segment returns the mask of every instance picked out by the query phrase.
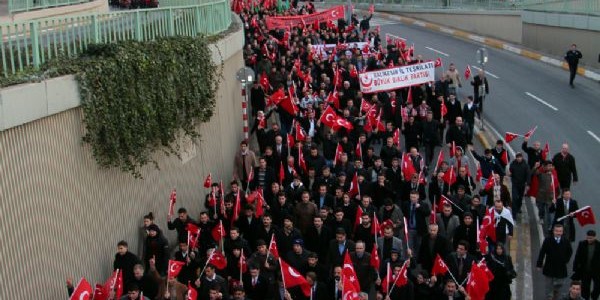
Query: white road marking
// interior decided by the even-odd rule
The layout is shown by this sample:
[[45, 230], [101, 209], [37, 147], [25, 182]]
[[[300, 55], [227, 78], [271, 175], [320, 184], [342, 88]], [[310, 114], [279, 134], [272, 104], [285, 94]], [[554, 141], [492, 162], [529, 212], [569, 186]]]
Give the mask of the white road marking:
[[423, 27], [427, 26], [426, 25], [426, 23], [421, 21], [414, 21], [413, 24], [416, 25]]
[[599, 137], [594, 133], [592, 131], [588, 130], [587, 133], [591, 136], [597, 141], [600, 143], [600, 137]]
[[539, 102], [554, 110], [554, 111], [558, 111], [558, 109], [554, 106], [540, 98], [534, 95], [529, 92], [525, 92], [525, 94]]
[[542, 61], [558, 67], [562, 67], [562, 61], [558, 60], [559, 59], [552, 58], [545, 56], [541, 56], [540, 59]]
[[485, 38], [481, 36], [475, 35], [470, 34], [469, 36], [468, 34], [468, 38], [475, 41], [482, 43], [485, 43]]
[[425, 47], [425, 48], [437, 53], [447, 57], [449, 57], [449, 54], [443, 52], [430, 47]]
[[[486, 74], [496, 79], [498, 79], [500, 78], [496, 75], [487, 71], [485, 71]], [[480, 70], [482, 69], [476, 66], [472, 65], [470, 66], [474, 68], [475, 69]]]
[[504, 49], [511, 52], [518, 54], [521, 54], [521, 49], [519, 48], [517, 48], [507, 44], [503, 44], [503, 49]]

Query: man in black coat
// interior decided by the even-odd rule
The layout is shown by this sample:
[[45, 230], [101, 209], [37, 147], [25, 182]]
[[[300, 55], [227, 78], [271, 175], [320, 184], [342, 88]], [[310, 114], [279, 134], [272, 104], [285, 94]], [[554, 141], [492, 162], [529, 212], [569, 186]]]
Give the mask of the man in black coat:
[[119, 269], [123, 275], [123, 280], [124, 284], [129, 283], [134, 277], [134, 266], [141, 263], [140, 259], [134, 254], [128, 250], [128, 242], [121, 240], [117, 245], [117, 252], [115, 255], [113, 266], [113, 270]]
[[167, 225], [169, 230], [177, 230], [177, 238], [179, 242], [187, 242], [187, 237], [188, 233], [186, 228], [188, 223], [196, 224], [194, 220], [188, 216], [187, 210], [184, 208], [178, 208], [178, 218], [172, 221], [170, 216], [168, 216], [168, 220]]
[[276, 182], [276, 178], [274, 169], [268, 166], [267, 167], [267, 162], [265, 158], [259, 158], [259, 166], [254, 168], [253, 173], [253, 178], [250, 184], [250, 190], [254, 190], [260, 187], [265, 191], [268, 189], [270, 189], [273, 182]]
[[260, 269], [256, 264], [251, 264], [248, 268], [249, 272], [243, 276], [243, 284], [246, 294], [249, 299], [265, 299], [269, 290], [269, 280], [265, 277], [260, 274]]
[[524, 141], [522, 144], [522, 149], [527, 155], [527, 161], [530, 169], [534, 169], [533, 168], [536, 162], [540, 162], [540, 164], [542, 160], [541, 155], [542, 148], [541, 150], [541, 144], [539, 141], [535, 141], [533, 147], [529, 147], [528, 144], [529, 138], [525, 136]]
[[347, 249], [351, 253], [355, 250], [355, 243], [352, 241], [347, 239], [346, 231], [342, 228], [337, 228], [334, 240], [330, 241], [329, 245], [328, 256], [328, 262], [332, 265], [341, 265], [343, 262], [343, 258]]
[[575, 184], [578, 180], [577, 170], [576, 167], [575, 158], [569, 152], [569, 147], [566, 143], [562, 145], [560, 153], [558, 153], [553, 157], [552, 161], [556, 171], [559, 183], [561, 189], [569, 189], [571, 185], [571, 180]]
[[305, 240], [306, 248], [310, 251], [317, 253], [320, 259], [324, 264], [327, 260], [328, 248], [329, 243], [334, 236], [331, 230], [326, 226], [324, 226], [324, 221], [321, 216], [313, 216], [313, 224], [307, 231], [305, 235]]
[[469, 247], [469, 243], [463, 240], [458, 242], [456, 249], [456, 251], [448, 255], [446, 260], [450, 271], [455, 277], [459, 283], [464, 281], [467, 277], [470, 271], [472, 263], [475, 262], [475, 257], [468, 253]]
[[[596, 232], [593, 230], [589, 230], [584, 241], [579, 242], [576, 252], [573, 265], [573, 279], [580, 279], [582, 282], [582, 298], [596, 300], [600, 297], [600, 273], [597, 272], [600, 270], [600, 242], [596, 238]], [[594, 285], [594, 288], [590, 296], [591, 285], [592, 281]]]
[[452, 146], [453, 141], [457, 147], [459, 146], [463, 149], [467, 149], [467, 127], [463, 124], [463, 120], [461, 116], [457, 116], [455, 120], [455, 124], [450, 126], [446, 134], [446, 142], [449, 148]]
[[578, 63], [580, 58], [582, 58], [582, 54], [577, 48], [576, 44], [572, 44], [570, 50], [566, 53], [565, 57], [564, 57], [568, 64], [569, 65], [570, 77], [569, 83], [572, 88], [574, 88], [574, 86], [573, 82], [577, 72]]
[[437, 224], [429, 224], [429, 234], [425, 235], [422, 240], [417, 261], [421, 266], [423, 270], [432, 270], [434, 260], [437, 254], [444, 258], [449, 251], [450, 253], [450, 248], [449, 243], [447, 239], [438, 234], [439, 229]]
[[[562, 197], [557, 199], [549, 208], [549, 212], [554, 212], [555, 214], [554, 223], [558, 223], [563, 225], [564, 229], [564, 236], [569, 239], [570, 242], [575, 242], [576, 233], [576, 229], [574, 221], [574, 212], [579, 209], [578, 202], [571, 198], [571, 190], [563, 190]], [[564, 216], [568, 217], [558, 222], [559, 217], [560, 218]]]
[[426, 116], [426, 120], [421, 123], [422, 125], [421, 131], [422, 133], [422, 143], [425, 148], [426, 165], [430, 165], [430, 164], [434, 158], [434, 153], [435, 147], [440, 144], [439, 129], [441, 127], [439, 122], [433, 118], [433, 111], [428, 111]]
[[540, 250], [537, 262], [537, 269], [542, 272], [545, 277], [545, 291], [547, 291], [547, 298], [552, 299], [556, 298], [562, 287], [567, 276], [567, 265], [570, 260], [573, 251], [570, 242], [563, 237], [564, 229], [561, 224], [555, 224], [553, 228], [553, 234], [545, 239]]

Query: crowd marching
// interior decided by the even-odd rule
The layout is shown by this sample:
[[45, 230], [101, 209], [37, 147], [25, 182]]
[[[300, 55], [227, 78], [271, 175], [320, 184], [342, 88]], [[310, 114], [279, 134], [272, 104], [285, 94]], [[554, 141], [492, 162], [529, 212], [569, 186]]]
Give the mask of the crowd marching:
[[[473, 130], [490, 85], [481, 71], [470, 80], [470, 67], [462, 75], [452, 63], [446, 71], [440, 59], [424, 60], [404, 38], [387, 35], [383, 45], [380, 29], [369, 26], [373, 8], [359, 20], [355, 13], [347, 24], [343, 7], [334, 7], [318, 13], [310, 2], [300, 5], [294, 2], [282, 12], [273, 0], [254, 1], [234, 0], [231, 8], [240, 16], [245, 32], [244, 62], [259, 75], [249, 91], [253, 121], [252, 133], [258, 144], [254, 151], [245, 140], [234, 158], [233, 181], [224, 183], [209, 176], [203, 182], [207, 192], [205, 208], [195, 220], [184, 207], [176, 209], [176, 191], [172, 191], [167, 228], [177, 232], [177, 251], [172, 256], [167, 241], [151, 213], [144, 217], [144, 252], [142, 258], [130, 253], [126, 241], [119, 242], [112, 277], [94, 289], [83, 279], [75, 288], [70, 280], [68, 285], [74, 297], [93, 292], [95, 299], [314, 299], [511, 299], [511, 283], [517, 276], [508, 250], [524, 195], [536, 196], [540, 217], [549, 230], [537, 263], [548, 280], [549, 299], [555, 299], [566, 275], [575, 235], [574, 218], [584, 225], [595, 222], [588, 207], [580, 209], [568, 190], [577, 179], [575, 161], [566, 144], [551, 160], [548, 146], [542, 148], [539, 142], [527, 145], [536, 128], [524, 134], [509, 133], [492, 148], [478, 154], [473, 147]], [[591, 271], [600, 269], [600, 247], [593, 231], [588, 231], [588, 241], [581, 242], [575, 258], [573, 278], [583, 281], [584, 297], [589, 297], [591, 280], [596, 284], [591, 299], [598, 299], [600, 279]], [[375, 92], [368, 92], [368, 72], [380, 71], [384, 74], [413, 72], [403, 80], [407, 82], [437, 68], [443, 70], [441, 78], [416, 84], [378, 78], [380, 85], [391, 84], [393, 88]], [[523, 136], [522, 152], [511, 161], [503, 144]], [[583, 283], [574, 280], [565, 299], [577, 299]], [[456, 92], [464, 85], [472, 85], [473, 94], [460, 101]]]

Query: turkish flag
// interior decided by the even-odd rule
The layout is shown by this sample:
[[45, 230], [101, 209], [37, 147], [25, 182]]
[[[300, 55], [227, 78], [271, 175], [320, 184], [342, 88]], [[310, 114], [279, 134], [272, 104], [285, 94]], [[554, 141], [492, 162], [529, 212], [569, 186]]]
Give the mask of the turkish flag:
[[177, 190], [173, 189], [170, 196], [169, 205], [169, 216], [175, 215], [174, 214], [174, 209], [176, 201], [176, 191]]
[[479, 247], [480, 253], [483, 255], [487, 254], [488, 247], [488, 243], [486, 237], [487, 227], [486, 230], [483, 230], [482, 225], [480, 229], [479, 222], [477, 218], [477, 229], [476, 233], [477, 239], [477, 243]]
[[443, 207], [446, 205], [452, 205], [451, 202], [452, 201], [445, 196], [446, 195], [441, 195], [439, 202], [437, 205], [437, 211], [441, 213], [442, 211], [443, 213]]
[[279, 105], [279, 103], [283, 101], [284, 98], [286, 98], [286, 95], [284, 90], [282, 89], [284, 88], [280, 88], [272, 94], [271, 95], [268, 99], [267, 104], [267, 106], [278, 105]]
[[356, 275], [356, 274], [353, 263], [351, 259], [348, 251], [347, 250], [344, 256], [344, 261], [342, 271], [342, 277], [346, 278], [351, 284], [356, 291], [360, 291], [360, 284]]
[[410, 181], [412, 177], [416, 172], [416, 170], [410, 157], [407, 153], [403, 153], [402, 161], [401, 170], [404, 176], [405, 181]]
[[454, 171], [454, 167], [452, 166], [445, 174], [444, 172], [443, 181], [445, 182], [450, 186], [454, 184], [455, 183], [457, 179], [456, 172]]
[[169, 260], [168, 265], [168, 278], [176, 278], [185, 264], [187, 264], [185, 262], [173, 260]]
[[370, 260], [370, 264], [375, 270], [379, 270], [380, 266], [380, 258], [378, 252], [378, 247], [376, 247], [374, 246], [372, 250]]
[[222, 238], [226, 236], [226, 233], [222, 223], [222, 220], [220, 220], [213, 228], [211, 232], [212, 237], [214, 241], [218, 243], [220, 242]]
[[379, 227], [379, 234], [382, 235], [383, 235], [384, 229], [388, 227], [393, 228], [394, 224], [392, 220], [390, 219], [386, 219], [388, 220], [383, 221]]
[[470, 65], [467, 65], [466, 69], [465, 70], [464, 75], [466, 79], [469, 79], [471, 75], [471, 70]]
[[350, 184], [350, 187], [348, 191], [350, 198], [354, 198], [356, 195], [360, 195], [360, 189], [358, 181], [357, 173], [355, 171], [355, 173], [352, 180]]
[[358, 205], [356, 211], [354, 223], [354, 229], [355, 231], [358, 226], [358, 225], [362, 223], [362, 219], [361, 217], [364, 212], [360, 205]]
[[256, 216], [260, 218], [261, 217], [264, 215], [264, 205], [265, 201], [264, 199], [263, 192], [262, 188], [258, 188], [257, 191], [257, 196], [256, 200], [257, 200], [255, 207], [256, 205]]
[[486, 295], [489, 290], [489, 283], [488, 276], [483, 268], [477, 264], [473, 264], [471, 268], [470, 275], [468, 280], [466, 289], [468, 294], [472, 300], [484, 300]]
[[592, 209], [590, 206], [586, 206], [576, 211], [575, 216], [577, 220], [582, 227], [588, 224], [596, 224], [595, 217]]
[[407, 96], [407, 103], [411, 104], [413, 103], [412, 88], [413, 87], [409, 87], [408, 93]]
[[375, 212], [374, 211], [373, 218], [373, 219], [371, 227], [371, 234], [375, 236], [376, 239], [379, 234], [380, 236], [380, 225], [379, 221]]
[[519, 137], [519, 134], [514, 133], [510, 132], [506, 132], [505, 135], [505, 142], [508, 143], [512, 142], [512, 141], [518, 137]]
[[325, 125], [329, 127], [333, 127], [337, 119], [337, 115], [336, 113], [331, 106], [328, 106], [322, 114], [320, 118], [320, 122]]
[[366, 113], [370, 111], [372, 106], [363, 98], [361, 101], [361, 110]]
[[266, 73], [266, 72], [261, 73], [260, 84], [265, 92], [268, 93], [270, 88], [270, 85], [268, 77]]
[[541, 156], [542, 160], [547, 160], [549, 157], [549, 151], [550, 153], [549, 144], [547, 143], [545, 143], [545, 145], [542, 151], [541, 152]]
[[297, 121], [295, 124], [295, 139], [298, 141], [305, 141], [306, 139], [306, 134], [300, 125], [299, 121], [298, 123]]
[[281, 271], [284, 283], [287, 288], [299, 286], [306, 297], [311, 297], [311, 286], [307, 281], [299, 272], [284, 261], [280, 259]]
[[277, 259], [280, 257], [278, 252], [278, 248], [276, 242], [275, 236], [273, 233], [271, 240], [269, 244], [268, 252], [276, 259]]
[[449, 150], [449, 155], [450, 157], [454, 157], [456, 154], [456, 145], [455, 141], [452, 141], [451, 146]]
[[243, 249], [242, 247], [240, 258], [238, 263], [238, 267], [241, 271], [242, 273], [246, 273], [248, 269], [248, 267], [245, 255], [244, 254]]
[[345, 128], [350, 131], [351, 130], [353, 129], [353, 126], [351, 122], [347, 120], [343, 117], [340, 117], [338, 116], [332, 128], [333, 130], [338, 131], [341, 127]]
[[448, 266], [446, 264], [439, 254], [437, 254], [435, 259], [433, 267], [431, 272], [432, 276], [443, 275], [445, 275], [449, 270]]
[[436, 210], [436, 204], [434, 201], [432, 209], [430, 213], [429, 220], [429, 224], [436, 224], [437, 222], [436, 217], [437, 219]]
[[480, 181], [482, 177], [482, 172], [481, 165], [477, 162], [476, 179], [476, 181]]
[[294, 116], [298, 113], [298, 109], [294, 101], [294, 97], [293, 99], [290, 95], [289, 97], [284, 97], [279, 103], [280, 107], [282, 108], [290, 114]]
[[481, 230], [485, 232], [483, 233], [485, 237], [490, 237], [491, 240], [495, 242], [496, 240], [495, 216], [495, 214], [494, 207], [490, 207], [492, 208], [486, 210], [486, 214], [483, 219], [481, 227]]
[[298, 163], [300, 167], [305, 174], [307, 173], [307, 169], [306, 162], [303, 155], [304, 155], [301, 148], [298, 148]]
[[439, 169], [441, 165], [444, 160], [444, 156], [443, 149], [440, 149], [440, 152], [439, 152], [434, 173], [436, 173], [438, 169]]
[[104, 285], [104, 291], [108, 297], [111, 291], [114, 291], [116, 299], [119, 299], [123, 293], [123, 282], [122, 271], [120, 269], [114, 270], [113, 273], [107, 280]]
[[197, 300], [198, 294], [195, 288], [191, 286], [190, 282], [188, 282], [188, 289], [187, 291], [186, 300]]
[[208, 262], [210, 264], [214, 265], [216, 269], [222, 270], [226, 268], [227, 267], [227, 263], [226, 259], [223, 254], [224, 253], [219, 250], [214, 250], [210, 256]]
[[504, 150], [502, 153], [501, 158], [502, 163], [505, 165], [507, 165], [509, 161], [508, 155], [508, 151]]
[[434, 67], [436, 68], [438, 67], [442, 67], [443, 65], [442, 60], [439, 56], [435, 61], [434, 63]]
[[393, 131], [393, 144], [398, 146], [399, 148], [400, 146], [400, 128], [397, 128], [397, 129]]
[[337, 109], [340, 109], [339, 96], [337, 90], [333, 90], [335, 91], [330, 92], [328, 96], [327, 97], [327, 102], [334, 105], [333, 106]]
[[209, 194], [208, 203], [209, 207], [214, 207], [216, 204], [216, 199], [215, 194], [216, 193], [212, 192]]
[[445, 104], [445, 100], [442, 100], [440, 104], [441, 108], [440, 107], [441, 113], [441, 117], [443, 118], [448, 112], [447, 108]]
[[186, 228], [188, 232], [188, 244], [190, 249], [195, 248], [198, 246], [198, 242], [200, 235], [201, 229], [197, 226], [196, 225], [191, 223], [187, 223]]
[[210, 188], [210, 187], [212, 184], [212, 180], [211, 173], [209, 173], [209, 174], [204, 181], [203, 187], [204, 186], [206, 188]]
[[487, 191], [488, 191], [494, 187], [496, 183], [495, 184], [495, 180], [494, 173], [491, 173], [485, 186], [484, 185], [484, 190]]
[[526, 133], [524, 135], [525, 138], [530, 138], [536, 130], [537, 128], [537, 126], [536, 126], [530, 130]]
[[410, 262], [410, 260], [408, 259], [403, 264], [399, 274], [398, 275], [395, 279], [394, 281], [394, 285], [398, 287], [401, 287], [407, 284], [408, 284], [408, 278], [407, 274], [408, 270], [408, 265]]
[[107, 300], [108, 298], [107, 290], [105, 290], [104, 286], [100, 284], [97, 284], [95, 285], [94, 294], [92, 298], [92, 299], [97, 300]]
[[[341, 299], [344, 300], [358, 300], [362, 299], [359, 296], [360, 289], [355, 288], [352, 281], [354, 279], [349, 276], [342, 275], [343, 289], [343, 294]], [[355, 277], [354, 280], [356, 280]]]
[[335, 167], [337, 164], [341, 159], [341, 157], [344, 152], [342, 146], [341, 146], [338, 141], [337, 147], [336, 145], [336, 150], [334, 158], [334, 162], [333, 163]]
[[[236, 194], [236, 199], [234, 205], [233, 211], [232, 220], [231, 219], [232, 224], [238, 219], [241, 211], [241, 203], [240, 198], [241, 190], [237, 190], [239, 191]], [[223, 228], [222, 228], [223, 234], [225, 234], [225, 232]], [[221, 223], [221, 228], [222, 226], [222, 224]]]
[[389, 285], [393, 282], [393, 277], [392, 270], [390, 266], [390, 262], [388, 262], [387, 265], [386, 272], [386, 276], [382, 279], [381, 283], [381, 287], [382, 291], [384, 294], [388, 294], [388, 290], [390, 289]]
[[355, 157], [360, 158], [361, 162], [362, 160], [363, 155], [362, 152], [362, 148], [360, 142], [357, 142], [355, 149]]
[[283, 185], [283, 182], [285, 178], [285, 173], [283, 164], [280, 164], [279, 177], [279, 181], [280, 185]]
[[369, 7], [369, 13], [372, 14], [374, 13], [374, 8], [375, 10], [374, 5], [375, 4], [371, 4]]
[[88, 300], [92, 299], [92, 295], [93, 291], [91, 286], [89, 282], [84, 278], [81, 278], [79, 282], [73, 291], [70, 298], [72, 300]]

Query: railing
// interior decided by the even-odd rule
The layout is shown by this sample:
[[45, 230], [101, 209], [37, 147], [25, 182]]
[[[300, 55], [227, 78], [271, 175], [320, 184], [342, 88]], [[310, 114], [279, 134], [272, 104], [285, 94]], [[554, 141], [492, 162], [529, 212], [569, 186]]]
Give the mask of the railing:
[[541, 0], [539, 1], [533, 1], [529, 3], [524, 3], [523, 8], [528, 9], [539, 11], [543, 11], [561, 13], [577, 14], [592, 15], [600, 16], [600, 0], [575, 0], [559, 1]]
[[8, 9], [9, 13], [13, 13], [53, 7], [70, 5], [84, 3], [92, 1], [90, 0], [8, 0]]
[[232, 22], [228, 0], [222, 0], [217, 2], [185, 7], [150, 9], [125, 11], [47, 19], [0, 25], [0, 31], [2, 35], [0, 42], [0, 59], [2, 75], [6, 76], [19, 72], [28, 67], [38, 67], [46, 61], [62, 53], [69, 55], [75, 55], [85, 50], [90, 43], [109, 43], [125, 40], [149, 41], [161, 37], [180, 35], [189, 36], [195, 36], [201, 34], [213, 35], [225, 31]]
[[159, 0], [159, 7], [165, 8], [166, 7], [190, 6], [195, 5], [209, 3], [213, 0]]

